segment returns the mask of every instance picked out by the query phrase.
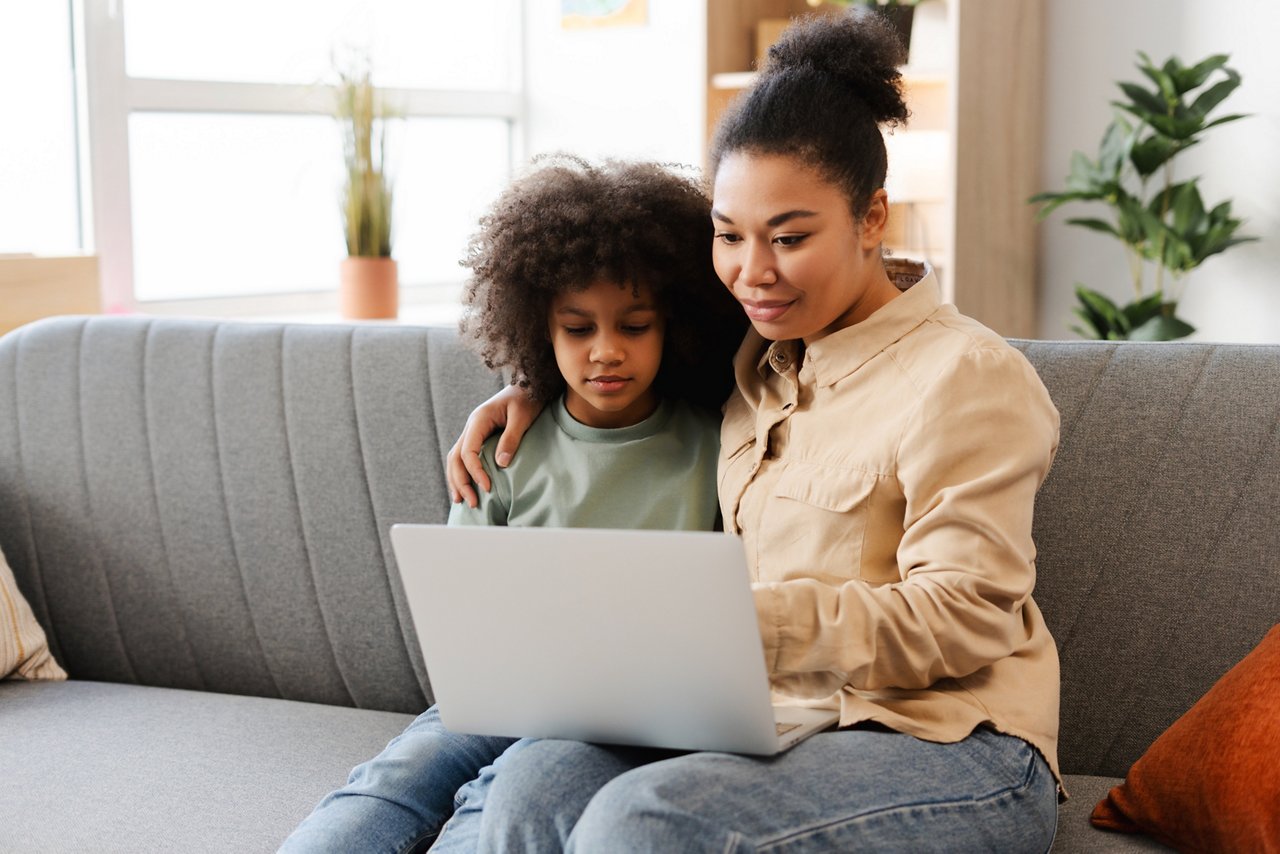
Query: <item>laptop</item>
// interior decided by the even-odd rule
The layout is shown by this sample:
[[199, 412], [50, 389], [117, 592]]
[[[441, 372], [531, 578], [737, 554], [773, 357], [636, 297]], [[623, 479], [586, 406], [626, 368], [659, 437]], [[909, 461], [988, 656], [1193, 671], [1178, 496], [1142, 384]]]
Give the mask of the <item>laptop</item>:
[[443, 723], [452, 731], [510, 737], [549, 737], [660, 748], [772, 755], [837, 722], [836, 710], [773, 706], [741, 540], [724, 533], [397, 524], [390, 533], [406, 596]]

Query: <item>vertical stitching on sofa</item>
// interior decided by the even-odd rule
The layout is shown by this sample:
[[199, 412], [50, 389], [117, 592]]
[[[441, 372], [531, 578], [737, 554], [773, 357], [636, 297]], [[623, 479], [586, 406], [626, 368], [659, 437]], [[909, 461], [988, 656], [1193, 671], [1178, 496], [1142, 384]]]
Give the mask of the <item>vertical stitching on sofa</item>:
[[[426, 363], [426, 372], [428, 387], [426, 400], [431, 409], [429, 420], [424, 419], [424, 423], [429, 424], [431, 428], [433, 443], [438, 457], [443, 463], [449, 449], [442, 444], [442, 438], [445, 434], [442, 411], [437, 398], [439, 388], [444, 385], [444, 381], [438, 379], [434, 361], [431, 357], [431, 332], [428, 328], [427, 332]], [[443, 489], [447, 501], [448, 489], [446, 477]]]
[[408, 637], [397, 606], [390, 575], [392, 563], [381, 534], [382, 529], [370, 479], [365, 446], [365, 433], [362, 427], [356, 387], [356, 380], [354, 368], [354, 354], [355, 334], [354, 329], [348, 337], [348, 361], [349, 381], [352, 392], [352, 409], [362, 472], [366, 493], [374, 523], [374, 534], [383, 558], [383, 569], [382, 576], [391, 613], [396, 622], [399, 636], [405, 640], [406, 646], [401, 648], [401, 658], [405, 668], [413, 678], [417, 699], [425, 703], [426, 699], [417, 683], [416, 675], [407, 649]]
[[219, 480], [218, 493], [222, 501], [226, 526], [238, 577], [240, 581], [247, 615], [266, 672], [278, 697], [284, 696], [272, 667], [271, 660], [265, 649], [254, 612], [232, 522], [226, 487], [227, 480], [223, 464], [223, 456], [221, 450], [221, 432], [218, 426], [218, 416], [216, 374], [216, 350], [217, 340], [223, 327], [219, 323], [210, 337], [209, 350], [209, 378], [210, 410], [214, 439], [214, 452], [216, 457]]
[[[1173, 420], [1164, 434], [1161, 446], [1163, 450], [1161, 457], [1151, 468], [1156, 469], [1161, 466], [1168, 452], [1167, 438], [1176, 433], [1187, 416], [1187, 402], [1204, 381], [1210, 362], [1217, 351], [1217, 347], [1211, 347], [1206, 352], [1194, 381], [1188, 384], [1188, 389], [1177, 406], [1178, 417]], [[1099, 762], [1104, 762], [1111, 753], [1124, 731], [1123, 725], [1116, 727], [1106, 746], [1097, 756]], [[1124, 721], [1140, 698], [1134, 693], [1125, 705], [1123, 712], [1111, 716], [1111, 721]], [[1136, 509], [1131, 504], [1119, 529], [1126, 532]], [[1092, 599], [1098, 585], [1101, 573], [1095, 578], [1086, 594], [1086, 600]], [[1072, 634], [1079, 621], [1078, 617], [1072, 626]]]
[[[1248, 490], [1258, 479], [1262, 471], [1258, 463], [1268, 449], [1275, 446], [1280, 435], [1280, 411], [1273, 415], [1272, 427], [1266, 440], [1261, 443], [1247, 469], [1254, 473], [1245, 483], [1241, 484], [1233, 502], [1223, 517], [1227, 520], [1234, 519], [1237, 514], [1237, 509], [1243, 501]], [[1215, 554], [1227, 537], [1228, 530], [1226, 525], [1221, 525], [1217, 532], [1217, 536], [1206, 551], [1206, 555]], [[1215, 347], [1214, 351], [1215, 355], [1220, 348]]]
[[1100, 387], [1102, 378], [1110, 371], [1119, 350], [1119, 345], [1112, 344], [1106, 361], [1093, 377], [1089, 388], [1067, 435], [1060, 437], [1059, 442], [1060, 446], [1067, 446], [1071, 437], [1081, 423], [1083, 414], [1088, 410], [1097, 391]]
[[139, 683], [139, 677], [121, 629], [110, 578], [101, 558], [101, 539], [93, 509], [87, 462], [87, 434], [85, 429], [84, 406], [85, 389], [83, 363], [84, 357], [84, 342], [89, 325], [88, 321], [82, 327], [77, 341], [76, 364], [77, 408], [77, 430], [79, 434], [79, 467], [84, 490], [84, 505], [87, 511], [89, 526], [94, 542], [92, 552], [94, 565], [103, 580], [108, 610], [125, 664], [134, 683]]
[[[1090, 407], [1097, 390], [1101, 385], [1102, 377], [1109, 371], [1115, 360], [1120, 346], [1112, 344], [1108, 357], [1101, 370], [1096, 373], [1084, 400], [1073, 421], [1068, 436], [1073, 435], [1079, 425], [1084, 419]], [[1061, 634], [1061, 638], [1058, 642], [1059, 648], [1065, 648], [1075, 632], [1083, 615], [1083, 611], [1077, 610], [1068, 629]], [[1102, 573], [1100, 568], [1094, 568], [1089, 588], [1084, 597], [1086, 602], [1099, 585]], [[1060, 437], [1059, 448], [1067, 447], [1069, 443], [1067, 437]]]
[[286, 450], [286, 460], [289, 470], [289, 476], [293, 491], [293, 504], [296, 514], [300, 536], [307, 564], [312, 593], [334, 667], [352, 706], [357, 705], [350, 683], [342, 668], [328, 623], [316, 578], [316, 570], [302, 512], [294, 460], [293, 444], [290, 434], [290, 421], [288, 415], [288, 395], [286, 387], [287, 375], [285, 353], [287, 326], [281, 326], [280, 331], [280, 380], [281, 396], [280, 407]]
[[64, 667], [66, 663], [57, 634], [52, 612], [50, 599], [41, 564], [27, 486], [27, 476], [22, 444], [23, 436], [21, 429], [20, 410], [18, 397], [20, 377], [19, 363], [22, 351], [22, 344], [28, 333], [22, 329], [14, 342], [14, 382], [13, 417], [17, 468], [20, 474], [18, 481], [29, 544], [29, 556], [32, 561], [31, 571], [40, 590], [41, 598], [40, 607], [46, 617], [42, 624], [51, 651]]
[[185, 612], [173, 573], [170, 551], [165, 531], [156, 477], [156, 454], [151, 426], [151, 416], [148, 378], [149, 374], [151, 347], [155, 323], [148, 321], [144, 344], [141, 374], [139, 378], [143, 411], [142, 428], [148, 456], [150, 490], [156, 515], [157, 527], [169, 589], [188, 653], [198, 682], [202, 690], [207, 690], [208, 685], [193, 646]]

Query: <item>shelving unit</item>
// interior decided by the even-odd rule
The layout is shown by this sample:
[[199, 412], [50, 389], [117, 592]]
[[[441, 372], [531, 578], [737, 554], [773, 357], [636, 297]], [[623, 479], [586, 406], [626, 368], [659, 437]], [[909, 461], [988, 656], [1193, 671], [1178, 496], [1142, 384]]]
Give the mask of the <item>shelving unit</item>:
[[0, 255], [0, 334], [41, 318], [63, 314], [97, 314], [102, 310], [99, 289], [99, 264], [97, 255], [80, 254], [65, 256]]
[[[963, 311], [1006, 336], [1033, 337], [1036, 332], [1036, 239], [1034, 215], [1025, 200], [1039, 189], [1043, 0], [930, 0], [918, 7], [910, 64], [902, 69], [911, 116], [909, 123], [886, 135], [891, 170], [886, 185], [891, 200], [891, 229], [886, 245], [895, 254], [928, 259], [938, 272], [946, 296]], [[753, 81], [755, 60], [778, 31], [779, 19], [838, 12], [830, 7], [811, 8], [805, 0], [707, 0], [706, 124], [708, 141], [722, 111]], [[932, 28], [920, 25], [927, 12]]]

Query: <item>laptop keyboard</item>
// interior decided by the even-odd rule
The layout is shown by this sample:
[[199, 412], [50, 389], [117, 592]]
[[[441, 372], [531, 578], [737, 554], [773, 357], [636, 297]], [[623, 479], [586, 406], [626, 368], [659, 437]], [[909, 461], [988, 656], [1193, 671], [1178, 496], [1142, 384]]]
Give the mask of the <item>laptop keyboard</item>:
[[777, 736], [781, 736], [795, 729], [799, 728], [802, 725], [798, 723], [791, 723], [775, 722], [776, 734]]

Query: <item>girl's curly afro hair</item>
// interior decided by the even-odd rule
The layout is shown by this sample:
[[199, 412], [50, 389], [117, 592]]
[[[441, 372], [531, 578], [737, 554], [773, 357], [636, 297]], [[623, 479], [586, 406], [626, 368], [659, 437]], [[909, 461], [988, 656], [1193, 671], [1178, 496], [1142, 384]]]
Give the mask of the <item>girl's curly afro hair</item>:
[[718, 409], [732, 390], [732, 357], [746, 330], [747, 318], [713, 272], [710, 253], [713, 234], [709, 202], [698, 182], [658, 163], [609, 161], [596, 165], [564, 154], [537, 160], [534, 170], [513, 182], [481, 220], [462, 264], [473, 272], [464, 290], [463, 336], [476, 346], [488, 367], [510, 369], [514, 381], [540, 402], [554, 399], [564, 388], [549, 336], [549, 313], [553, 297], [566, 292], [579, 292], [600, 281], [649, 288], [666, 322], [663, 359], [655, 384], [660, 395]]

